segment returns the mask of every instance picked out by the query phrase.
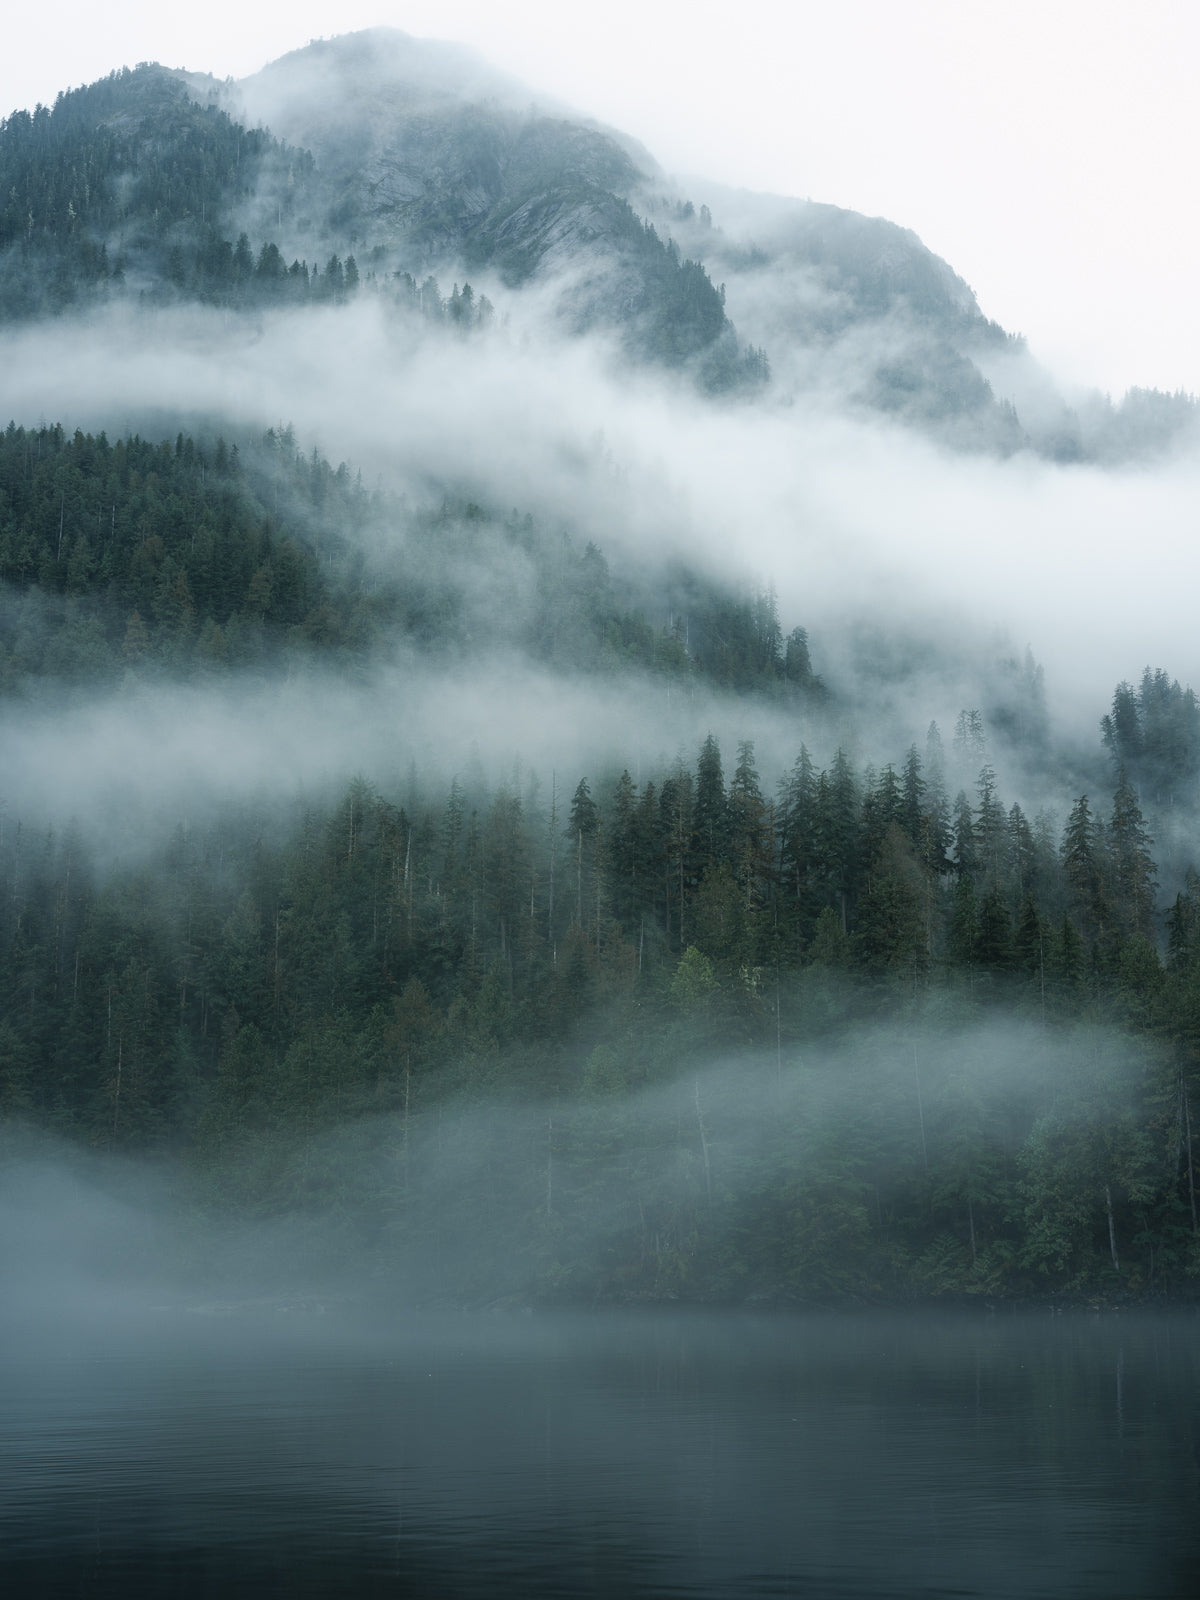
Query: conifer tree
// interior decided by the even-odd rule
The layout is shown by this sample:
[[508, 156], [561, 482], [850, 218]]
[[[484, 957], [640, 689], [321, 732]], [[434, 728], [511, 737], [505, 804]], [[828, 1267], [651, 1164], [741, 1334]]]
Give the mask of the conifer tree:
[[696, 857], [702, 872], [715, 863], [726, 849], [729, 827], [729, 817], [719, 746], [713, 734], [708, 734], [701, 750], [697, 767], [694, 813], [693, 819]]
[[860, 862], [859, 839], [859, 803], [858, 786], [852, 766], [844, 751], [839, 748], [829, 769], [819, 775], [815, 805], [815, 828], [818, 856], [821, 861], [828, 896], [837, 911], [844, 932], [848, 931], [850, 901], [855, 889]]
[[943, 742], [936, 722], [931, 722], [927, 733], [925, 765], [926, 795], [922, 833], [922, 857], [928, 870], [939, 876], [951, 870], [950, 852], [951, 844], [951, 813], [945, 787], [945, 770]]
[[1126, 935], [1138, 933], [1149, 937], [1155, 898], [1156, 866], [1149, 851], [1154, 841], [1147, 834], [1136, 795], [1123, 765], [1119, 772], [1108, 839], [1113, 868], [1115, 913], [1120, 931]]
[[974, 875], [979, 869], [976, 828], [972, 809], [965, 791], [959, 790], [953, 806], [952, 833], [954, 844], [954, 865], [960, 876], [965, 874]]
[[980, 771], [977, 785], [978, 801], [974, 824], [977, 869], [991, 889], [998, 890], [1002, 882], [1008, 843], [1005, 810], [997, 796], [995, 771], [987, 762]]
[[585, 925], [583, 885], [585, 878], [585, 845], [594, 840], [598, 828], [599, 816], [587, 779], [580, 779], [572, 799], [567, 834], [574, 841], [576, 849], [576, 921], [581, 928]]
[[1107, 918], [1107, 913], [1095, 824], [1086, 795], [1082, 795], [1075, 803], [1068, 818], [1061, 847], [1061, 856], [1068, 889], [1069, 902], [1076, 915], [1087, 938], [1095, 937]]
[[927, 785], [922, 775], [922, 760], [915, 744], [910, 747], [905, 760], [899, 819], [906, 835], [919, 852], [922, 848], [922, 827], [925, 811], [925, 800]]
[[799, 941], [808, 938], [821, 906], [821, 885], [817, 858], [816, 809], [817, 777], [808, 749], [803, 744], [792, 768], [780, 782], [777, 812], [779, 879], [779, 893], [784, 925]]
[[736, 879], [742, 889], [747, 906], [757, 897], [765, 896], [773, 875], [772, 838], [768, 818], [768, 809], [760, 788], [759, 776], [754, 764], [754, 746], [752, 741], [741, 741], [738, 746], [738, 762], [729, 790], [727, 809], [730, 850]]

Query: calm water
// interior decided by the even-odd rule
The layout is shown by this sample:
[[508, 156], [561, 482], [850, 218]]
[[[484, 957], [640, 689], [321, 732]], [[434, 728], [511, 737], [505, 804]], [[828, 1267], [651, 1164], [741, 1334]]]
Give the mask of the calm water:
[[50, 1332], [7, 1324], [0, 1382], [0, 1594], [100, 1596], [756, 1596], [1173, 1596], [1200, 1596], [1200, 1324], [1195, 1317], [977, 1316], [758, 1317], [730, 1314], [481, 1316], [364, 1326], [304, 1309], [204, 1314], [162, 1307], [131, 1318], [62, 1315]]

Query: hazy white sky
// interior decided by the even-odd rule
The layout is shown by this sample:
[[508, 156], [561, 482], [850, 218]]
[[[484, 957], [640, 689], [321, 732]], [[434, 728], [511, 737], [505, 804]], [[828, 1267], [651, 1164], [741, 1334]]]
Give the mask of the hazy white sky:
[[51, 100], [58, 91], [144, 59], [239, 77], [309, 40], [379, 23], [472, 45], [497, 65], [641, 138], [667, 167], [738, 185], [804, 195], [891, 218], [913, 228], [972, 284], [986, 313], [1018, 332], [1060, 373], [1117, 392], [1135, 384], [1200, 391], [1200, 229], [1195, 216], [1195, 73], [1200, 54], [1200, 4], [1192, 0], [808, 0], [722, 0], [609, 0], [597, 7], [565, 7], [542, 0], [294, 0], [271, 6], [211, 0], [203, 7], [167, 7], [159, 0], [127, 0], [108, 8], [70, 0], [44, 11], [23, 7], [8, 21], [0, 73], [0, 111]]

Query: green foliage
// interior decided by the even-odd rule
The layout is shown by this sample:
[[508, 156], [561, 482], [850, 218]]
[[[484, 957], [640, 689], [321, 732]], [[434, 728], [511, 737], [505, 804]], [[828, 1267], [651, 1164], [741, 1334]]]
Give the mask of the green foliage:
[[[976, 894], [969, 874], [932, 884], [899, 821], [890, 819], [871, 869], [845, 903], [827, 869], [816, 873], [827, 897], [803, 957], [776, 943], [774, 979], [752, 960], [757, 931], [782, 892], [772, 859], [745, 853], [744, 826], [758, 788], [750, 747], [743, 746], [731, 792], [745, 812], [700, 873], [677, 874], [678, 822], [656, 797], [699, 792], [699, 770], [646, 784], [647, 807], [627, 773], [597, 801], [581, 780], [562, 842], [503, 785], [467, 820], [461, 783], [405, 811], [360, 780], [297, 831], [236, 826], [178, 836], [152, 871], [96, 873], [77, 837], [37, 840], [10, 826], [3, 837], [0, 1074], [4, 1111], [112, 1147], [183, 1145], [237, 1206], [268, 1210], [350, 1204], [335, 1131], [390, 1118], [390, 1165], [355, 1175], [359, 1206], [393, 1206], [413, 1242], [445, 1224], [434, 1129], [443, 1110], [518, 1101], [555, 1105], [533, 1179], [497, 1124], [493, 1181], [518, 1208], [543, 1292], [736, 1294], [752, 1284], [800, 1297], [912, 1292], [1000, 1296], [1034, 1286], [1185, 1283], [1190, 1264], [1191, 1104], [1200, 1103], [1200, 992], [1192, 946], [1181, 935], [1169, 970], [1141, 934], [1120, 944], [1117, 990], [1094, 989], [1071, 921], [1055, 942], [1027, 896], [1022, 966], [961, 1001], [957, 972], [983, 979], [997, 964], [981, 934], [990, 888], [965, 931], [950, 918], [955, 965], [930, 937], [926, 899]], [[623, 861], [628, 891], [597, 917], [599, 888], [549, 899], [547, 857], [573, 839], [603, 876]], [[586, 1215], [597, 1205], [621, 1219], [602, 1269], [589, 1262]], [[672, 1151], [637, 1097], [659, 1092], [677, 1096]], [[761, 1064], [692, 1083], [696, 1063], [718, 1049]], [[986, 1001], [1009, 1041], [953, 1031]], [[1105, 1033], [1073, 1015], [1105, 1001], [1115, 1024]], [[802, 757], [793, 784], [796, 799], [821, 787]], [[476, 1293], [488, 1278], [483, 1256], [470, 1269]], [[697, 757], [715, 783], [714, 747]], [[866, 792], [887, 796], [887, 775]]]
[[1128, 781], [1152, 797], [1157, 805], [1169, 804], [1200, 772], [1200, 708], [1194, 691], [1182, 687], [1163, 670], [1146, 668], [1137, 692], [1126, 682], [1116, 686], [1110, 711], [1101, 721], [1103, 739], [1118, 769], [1128, 774]]
[[[606, 559], [593, 543], [578, 550], [565, 534], [551, 536], [517, 513], [501, 520], [470, 500], [421, 511], [364, 489], [356, 473], [299, 450], [289, 427], [241, 447], [179, 435], [173, 443], [65, 433], [60, 426], [29, 430], [11, 423], [0, 439], [0, 614], [6, 623], [0, 648], [0, 693], [51, 680], [88, 684], [126, 676], [209, 677], [252, 666], [319, 656], [349, 664], [402, 637], [426, 652], [463, 652], [474, 643], [511, 643], [557, 669], [611, 673], [640, 668], [675, 683], [708, 671], [670, 628], [657, 634], [644, 617], [652, 597], [612, 578]], [[386, 576], [366, 571], [357, 536], [379, 525], [405, 530]], [[696, 582], [693, 593], [715, 609], [719, 589]], [[798, 697], [804, 689], [779, 681], [780, 692]]]
[[[953, 865], [939, 741], [931, 734], [925, 756], [859, 773], [844, 749], [821, 770], [804, 747], [770, 803], [746, 739], [727, 784], [717, 740], [637, 784], [628, 769], [537, 798], [537, 786], [424, 785], [415, 772], [403, 805], [355, 779], [339, 801], [293, 825], [275, 817], [180, 831], [158, 860], [136, 870], [94, 867], [80, 838], [7, 817], [0, 840], [0, 1109], [106, 1147], [182, 1147], [247, 1206], [344, 1203], [345, 1174], [323, 1140], [386, 1113], [405, 1176], [394, 1214], [418, 1234], [435, 1226], [416, 1186], [439, 1181], [426, 1132], [443, 1110], [517, 1101], [548, 1104], [546, 1192], [509, 1148], [492, 1149], [498, 1183], [514, 1185], [542, 1285], [580, 1293], [585, 1213], [627, 1183], [614, 1259], [587, 1292], [730, 1294], [751, 1280], [783, 1293], [1015, 1293], [1033, 1285], [1182, 1284], [1196, 1256], [1192, 1109], [1200, 1104], [1200, 912], [1193, 874], [1169, 914], [1166, 964], [1155, 945], [1155, 864], [1136, 792], [1121, 774], [1109, 827], [1078, 799], [1058, 845], [1044, 816], [1031, 828], [985, 758], [973, 802], [958, 797]], [[515, 641], [572, 670], [702, 673], [687, 633], [654, 636], [599, 552], [467, 503], [408, 513], [402, 575], [366, 586], [346, 532], [396, 510], [278, 430], [245, 451], [179, 438], [164, 444], [10, 427], [0, 440], [0, 567], [7, 584], [6, 687], [35, 693], [47, 680], [209, 672], [318, 651], [349, 662], [387, 627], [433, 652], [462, 650], [472, 614], [459, 574], [501, 553], [537, 574], [534, 604], [506, 608]], [[768, 693], [814, 695], [803, 642], [785, 646], [772, 592], [733, 602], [688, 579], [704, 629], [743, 619]], [[953, 1058], [952, 1031], [963, 1019], [1016, 1016], [1040, 1030], [1014, 1046], [1040, 1063], [1031, 1084]], [[778, 1108], [738, 1109], [733, 1077], [679, 1088], [715, 1050], [773, 1063]], [[638, 1095], [680, 1093], [670, 1175], [653, 1140], [638, 1144]], [[815, 1078], [803, 1064], [815, 1049], [842, 1063]], [[867, 1017], [880, 1030], [868, 1050], [849, 1038]]]
[[311, 155], [287, 149], [264, 131], [243, 128], [213, 106], [194, 103], [182, 79], [160, 67], [143, 65], [59, 96], [53, 108], [15, 113], [0, 125], [0, 316], [25, 317], [124, 290], [128, 280], [149, 276], [168, 289], [231, 302], [277, 286], [293, 286], [269, 251], [260, 255], [257, 274], [244, 234], [235, 247], [219, 231], [235, 203], [260, 187], [279, 188], [279, 217], [302, 201], [314, 171]]

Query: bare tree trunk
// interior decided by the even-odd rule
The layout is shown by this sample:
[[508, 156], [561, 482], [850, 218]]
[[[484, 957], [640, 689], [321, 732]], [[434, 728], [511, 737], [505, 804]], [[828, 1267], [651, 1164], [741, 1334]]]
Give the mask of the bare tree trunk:
[[1040, 988], [1041, 1010], [1043, 1022], [1045, 1021], [1046, 1003], [1044, 945], [1044, 938], [1039, 930], [1039, 968]]
[[914, 1070], [923, 1162], [926, 1178], [929, 1174], [929, 1169], [920, 1074], [916, 1045], [914, 1041], [912, 1047]]
[[403, 1191], [407, 1198], [409, 1184], [409, 1121], [411, 1074], [411, 1050], [406, 1050], [405, 1061], [402, 1133], [402, 1159]]
[[115, 1085], [112, 1136], [115, 1141], [118, 1133], [120, 1101], [122, 1082], [123, 1050], [123, 1036], [119, 1036], [118, 1043], [118, 1058]]
[[711, 1185], [711, 1173], [709, 1151], [702, 1111], [698, 1079], [694, 1086], [694, 1099], [702, 1153], [705, 1180], [706, 1196], [710, 1203], [712, 1198]]
[[776, 966], [775, 981], [775, 1006], [777, 1087], [781, 1092], [783, 1077], [781, 1031], [781, 1017], [779, 979], [779, 970]]
[[678, 910], [679, 942], [680, 954], [685, 953], [684, 934], [684, 909], [685, 905], [684, 886], [684, 842], [681, 828], [679, 840], [679, 893]]
[[1186, 1083], [1181, 1080], [1181, 1094], [1184, 1117], [1185, 1141], [1187, 1157], [1189, 1196], [1193, 1230], [1194, 1234], [1200, 1231], [1197, 1215], [1197, 1205], [1190, 1120], [1190, 1109]]
[[1120, 1269], [1116, 1240], [1114, 1211], [1110, 1185], [1106, 1183], [1105, 1188], [1106, 1206], [1111, 1256], [1114, 1270], [1119, 1273]]
[[549, 865], [548, 907], [548, 936], [553, 942], [554, 919], [555, 873], [557, 822], [556, 774], [552, 773], [552, 788], [550, 816]]

